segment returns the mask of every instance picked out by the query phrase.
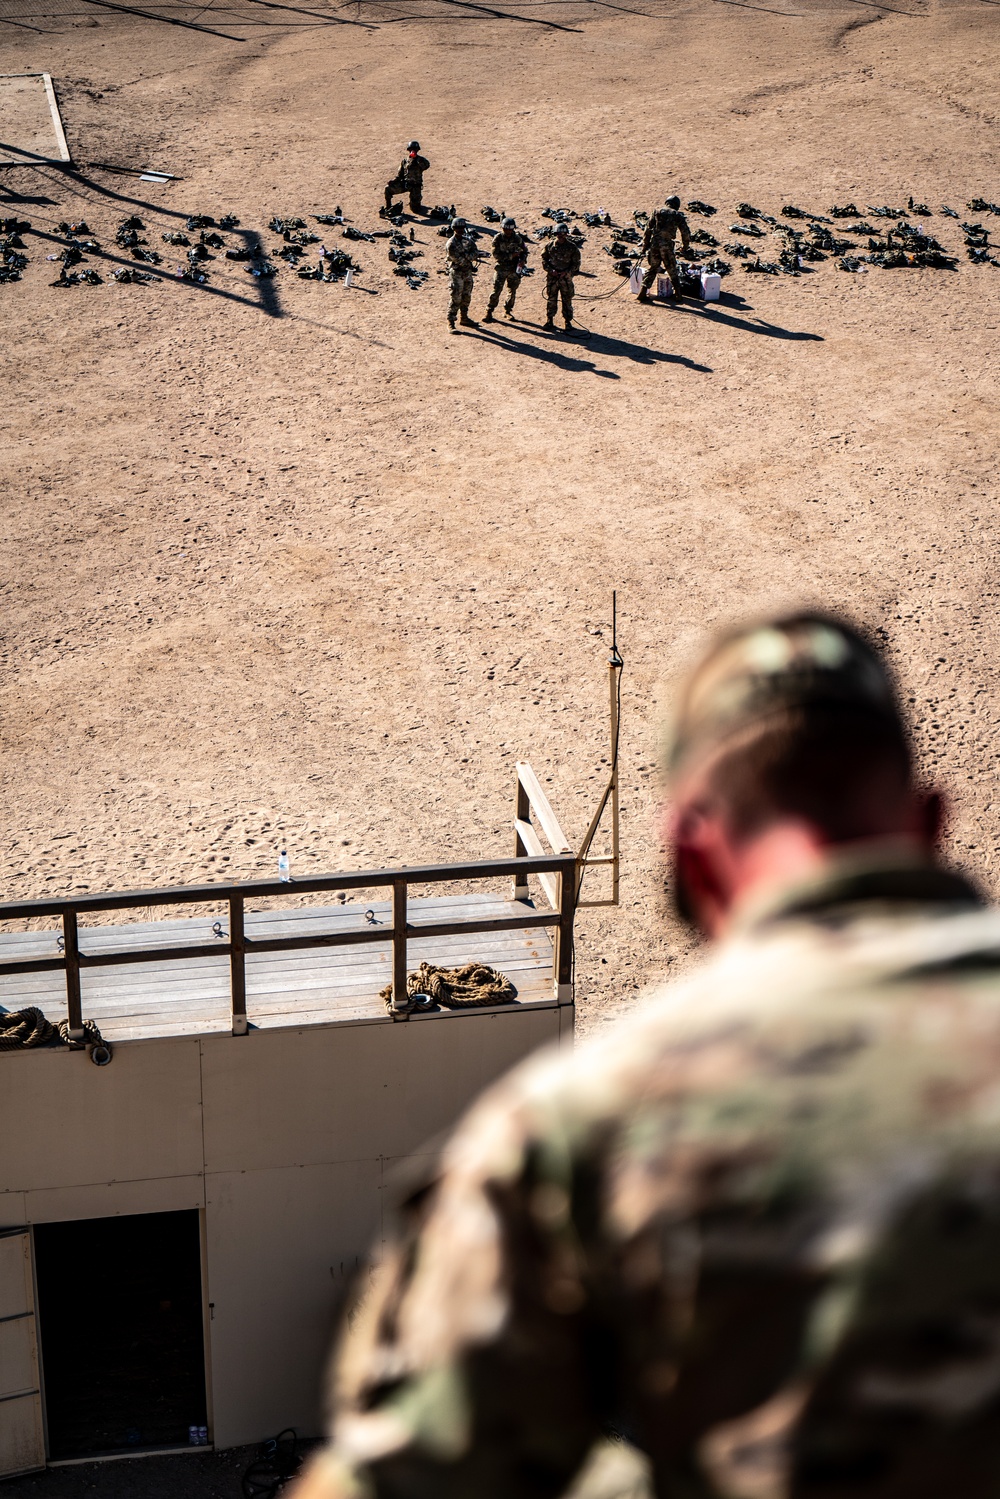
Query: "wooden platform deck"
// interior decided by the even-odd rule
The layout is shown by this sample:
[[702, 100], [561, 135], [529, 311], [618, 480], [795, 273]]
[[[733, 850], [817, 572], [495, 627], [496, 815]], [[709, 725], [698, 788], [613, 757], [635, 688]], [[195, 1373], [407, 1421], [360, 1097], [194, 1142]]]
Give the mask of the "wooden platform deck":
[[[392, 978], [391, 908], [388, 902], [349, 902], [330, 907], [246, 913], [246, 936], [261, 939], [371, 929], [365, 911], [386, 927], [386, 940], [356, 946], [246, 955], [247, 1014], [251, 1028], [290, 1028], [338, 1023], [393, 1023], [378, 993]], [[80, 927], [81, 952], [95, 954], [203, 943], [203, 957], [81, 970], [83, 1016], [96, 1022], [108, 1042], [230, 1032], [230, 959], [211, 950], [227, 932], [213, 932], [213, 917]], [[448, 967], [481, 960], [505, 972], [516, 987], [518, 1006], [554, 1005], [553, 946], [548, 928], [408, 939], [408, 966], [412, 970], [424, 960]], [[413, 923], [510, 917], [532, 906], [484, 894], [413, 898], [408, 915]], [[66, 1018], [65, 977], [59, 972], [0, 975], [0, 1012], [36, 1005], [52, 1022]], [[56, 956], [59, 932], [52, 930], [0, 935], [0, 962]], [[455, 1016], [461, 1011], [435, 1010], [413, 1020]]]

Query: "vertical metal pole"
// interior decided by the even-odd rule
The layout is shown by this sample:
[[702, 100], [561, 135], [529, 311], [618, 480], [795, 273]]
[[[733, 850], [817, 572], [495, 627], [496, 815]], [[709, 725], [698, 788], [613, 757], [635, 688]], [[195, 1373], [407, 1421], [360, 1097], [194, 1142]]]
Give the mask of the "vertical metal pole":
[[555, 930], [554, 959], [555, 998], [560, 1005], [573, 1004], [573, 932], [577, 887], [575, 858], [571, 856], [565, 863], [559, 874], [559, 922]]
[[68, 1029], [71, 1041], [80, 1042], [84, 1041], [81, 994], [77, 912], [66, 907], [62, 914], [66, 984]]
[[245, 1035], [249, 1032], [246, 1005], [244, 903], [241, 895], [232, 894], [229, 900], [229, 907], [231, 982], [231, 1003], [232, 1035], [237, 1036]]
[[619, 712], [618, 687], [623, 663], [615, 645], [609, 662], [610, 716], [611, 735], [610, 754], [612, 769], [611, 786], [612, 836], [612, 902], [616, 907], [619, 903], [619, 856], [620, 852], [619, 833]]
[[392, 888], [393, 936], [393, 956], [392, 1001], [393, 1008], [401, 1012], [405, 1011], [407, 1003], [407, 990], [406, 986], [407, 972], [407, 886], [405, 880], [394, 880]]
[[[515, 817], [517, 821], [530, 821], [530, 802], [527, 792], [522, 783], [518, 772], [515, 767]], [[527, 877], [516, 873], [513, 878], [513, 899], [527, 901], [529, 897]], [[515, 841], [515, 857], [526, 857], [528, 852], [518, 831]]]

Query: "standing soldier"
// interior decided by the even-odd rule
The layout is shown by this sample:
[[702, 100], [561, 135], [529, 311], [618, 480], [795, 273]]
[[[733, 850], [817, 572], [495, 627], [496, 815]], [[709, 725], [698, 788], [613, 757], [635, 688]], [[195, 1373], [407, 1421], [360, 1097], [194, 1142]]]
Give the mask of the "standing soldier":
[[419, 154], [420, 147], [418, 141], [411, 139], [406, 148], [407, 153], [402, 160], [396, 177], [385, 186], [385, 207], [380, 213], [381, 218], [388, 216], [394, 194], [408, 193], [410, 210], [414, 213], [423, 213], [422, 192], [423, 173], [430, 168], [429, 160]]
[[516, 231], [516, 222], [511, 216], [502, 221], [501, 232], [494, 237], [492, 245], [492, 255], [496, 263], [496, 269], [493, 288], [484, 322], [494, 322], [493, 315], [504, 287], [509, 290], [504, 306], [505, 315], [512, 319], [517, 290], [521, 281], [528, 251], [527, 243], [521, 234]]
[[451, 290], [451, 300], [448, 315], [448, 322], [452, 332], [456, 332], [455, 321], [458, 314], [462, 326], [477, 327], [477, 323], [468, 316], [478, 257], [475, 243], [467, 231], [466, 221], [462, 218], [455, 218], [452, 223], [452, 234], [446, 245], [449, 278]]
[[687, 253], [690, 248], [690, 232], [688, 222], [681, 209], [680, 199], [676, 196], [670, 196], [665, 201], [665, 207], [655, 210], [651, 217], [643, 239], [643, 251], [649, 264], [637, 300], [642, 303], [649, 302], [648, 291], [661, 268], [667, 270], [675, 296], [679, 301], [682, 295], [674, 249], [674, 241], [677, 234], [681, 236], [683, 252]]
[[542, 265], [546, 272], [547, 320], [544, 326], [546, 330], [553, 330], [555, 325], [553, 320], [560, 298], [567, 331], [572, 332], [574, 276], [580, 272], [581, 261], [580, 248], [570, 240], [568, 225], [561, 221], [557, 226], [555, 235], [546, 246], [542, 255]]

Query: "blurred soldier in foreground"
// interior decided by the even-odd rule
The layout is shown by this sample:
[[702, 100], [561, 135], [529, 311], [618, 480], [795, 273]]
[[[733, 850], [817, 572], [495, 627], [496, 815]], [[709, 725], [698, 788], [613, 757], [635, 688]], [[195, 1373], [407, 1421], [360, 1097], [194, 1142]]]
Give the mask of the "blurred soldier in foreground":
[[462, 218], [452, 220], [452, 233], [446, 243], [446, 251], [451, 293], [448, 322], [452, 332], [456, 331], [456, 316], [460, 316], [461, 325], [474, 327], [479, 325], [468, 316], [478, 259], [478, 254], [475, 242], [468, 233], [466, 221]]
[[532, 1499], [595, 1493], [587, 1455], [610, 1426], [647, 1455], [652, 1490], [662, 1499], [755, 1495], [757, 1499], [994, 1499], [1000, 1489], [1000, 916], [932, 855], [940, 802], [915, 786], [909, 741], [883, 664], [849, 625], [809, 614], [730, 635], [706, 655], [680, 695], [668, 759], [671, 799], [665, 822], [679, 906], [719, 947], [703, 967], [570, 1055], [542, 1053], [518, 1068], [477, 1102], [444, 1147], [435, 1179], [407, 1202], [399, 1233], [337, 1357], [332, 1437], [297, 1492], [297, 1499], [364, 1496]]
[[546, 272], [547, 320], [544, 326], [547, 330], [554, 329], [554, 318], [560, 298], [566, 330], [572, 332], [574, 276], [580, 272], [581, 260], [580, 248], [570, 240], [568, 224], [562, 222], [557, 225], [555, 235], [546, 245], [542, 254], [542, 265]]
[[507, 317], [512, 319], [517, 291], [521, 281], [528, 251], [526, 242], [521, 234], [517, 232], [515, 219], [508, 217], [503, 220], [500, 233], [494, 236], [491, 251], [496, 267], [493, 289], [484, 321], [491, 322], [502, 292], [506, 286], [508, 294], [504, 304], [504, 310]]
[[642, 246], [648, 265], [637, 300], [644, 303], [649, 301], [648, 293], [658, 273], [663, 269], [667, 270], [673, 289], [675, 298], [679, 300], [682, 295], [673, 242], [677, 235], [681, 236], [683, 253], [688, 253], [690, 246], [690, 230], [686, 216], [681, 211], [680, 197], [672, 196], [666, 199], [664, 207], [653, 212], [644, 235]]
[[413, 140], [408, 143], [405, 156], [401, 161], [396, 177], [386, 185], [384, 197], [384, 209], [379, 216], [388, 216], [394, 194], [408, 193], [410, 212], [423, 213], [422, 192], [423, 173], [430, 168], [430, 161], [419, 154], [419, 142]]

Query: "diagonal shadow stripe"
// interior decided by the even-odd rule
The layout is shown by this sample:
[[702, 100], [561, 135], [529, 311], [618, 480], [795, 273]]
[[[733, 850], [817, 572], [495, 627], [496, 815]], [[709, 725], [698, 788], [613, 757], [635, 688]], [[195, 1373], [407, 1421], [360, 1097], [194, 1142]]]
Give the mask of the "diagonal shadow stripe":
[[150, 19], [212, 35], [242, 43], [247, 39], [216, 30], [210, 27], [172, 17], [162, 15], [134, 7], [117, 3], [112, 0], [84, 0], [85, 3], [120, 12], [135, 15], [145, 19]]

